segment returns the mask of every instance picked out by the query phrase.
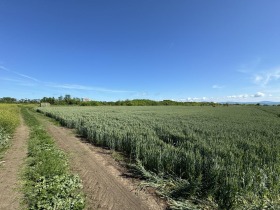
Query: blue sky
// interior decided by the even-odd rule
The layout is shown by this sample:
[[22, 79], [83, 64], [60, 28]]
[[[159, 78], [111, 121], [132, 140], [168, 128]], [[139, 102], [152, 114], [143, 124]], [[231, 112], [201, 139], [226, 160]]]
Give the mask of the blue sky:
[[110, 101], [141, 98], [159, 100], [168, 99], [188, 101], [280, 101], [280, 0], [238, 0], [234, 1], [222, 0], [93, 0], [0, 0], [0, 97], [8, 96], [18, 98], [29, 98], [56, 97], [67, 94], [76, 97], [86, 97], [96, 100]]

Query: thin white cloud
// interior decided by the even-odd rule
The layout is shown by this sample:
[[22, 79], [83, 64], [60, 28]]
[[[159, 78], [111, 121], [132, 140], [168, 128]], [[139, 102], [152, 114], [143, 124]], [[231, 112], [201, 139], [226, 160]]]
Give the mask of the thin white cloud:
[[39, 82], [39, 80], [33, 77], [31, 77], [27, 75], [22, 74], [15, 72], [13, 72], [20, 76], [34, 81], [37, 82]]
[[35, 86], [35, 84], [39, 84], [42, 86], [54, 88], [59, 88], [72, 90], [91, 91], [105, 92], [116, 93], [136, 93], [136, 91], [121, 90], [117, 90], [104, 88], [99, 87], [87, 86], [75, 84], [60, 84], [47, 82], [41, 81], [33, 77], [14, 71], [11, 70], [3, 66], [0, 66], [0, 70], [5, 70], [3, 71], [9, 72], [21, 77], [32, 81], [37, 83], [26, 83], [25, 81], [15, 80], [17, 79], [4, 78], [0, 78], [2, 80], [4, 80], [14, 82], [19, 82], [16, 84], [20, 85], [29, 86]]
[[201, 102], [210, 101], [208, 100], [212, 101], [206, 97], [200, 97], [202, 98], [198, 97], [189, 97], [186, 99], [180, 99], [181, 101], [190, 102]]
[[280, 102], [280, 89], [272, 89], [270, 90], [264, 89], [254, 93], [254, 92], [249, 94], [247, 93], [239, 94], [235, 94], [226, 96], [214, 97], [189, 97], [185, 99], [180, 99], [180, 101], [193, 102], [206, 102], [204, 101], [213, 102], [241, 102], [239, 103], [246, 102], [257, 102], [264, 101], [264, 100], [276, 102]]
[[258, 83], [262, 81], [263, 79], [263, 77], [259, 75], [255, 75], [254, 80], [255, 83]]
[[10, 72], [18, 76], [31, 80], [37, 82], [39, 82], [39, 80], [33, 77], [23, 74], [19, 73], [20, 72], [13, 71], [3, 66], [0, 66], [0, 69], [5, 71]]
[[9, 73], [10, 70], [3, 66], [0, 66], [0, 69], [6, 71], [8, 71]]
[[232, 95], [225, 97], [228, 99], [246, 99], [251, 98], [264, 97], [265, 95], [265, 93], [259, 92], [257, 92], [257, 93], [249, 95], [250, 94], [242, 94], [236, 95]]
[[46, 84], [46, 86], [55, 88], [59, 88], [75, 90], [82, 90], [103, 92], [120, 93], [134, 93], [135, 91], [120, 90], [116, 90], [103, 88], [88, 86], [79, 85], [73, 84], [52, 84], [48, 83], [50, 84]]
[[79, 90], [93, 90], [92, 88], [80, 85], [63, 84], [56, 84], [48, 83], [50, 84], [46, 84], [46, 86], [56, 88], [70, 89]]
[[274, 81], [276, 81], [280, 79], [280, 67], [270, 70], [261, 72], [254, 75], [253, 79], [254, 83], [262, 86], [265, 86]]
[[244, 95], [238, 95], [242, 98], [248, 98], [250, 96], [247, 94], [242, 94]]
[[15, 82], [22, 82], [24, 81], [16, 79], [4, 77], [0, 77], [0, 80], [4, 81]]
[[211, 87], [214, 89], [220, 89], [224, 88], [224, 86], [218, 85], [217, 86], [216, 84]]
[[243, 98], [244, 99], [249, 97], [249, 95], [247, 94], [240, 94], [235, 96], [237, 97], [235, 98]]
[[255, 70], [261, 63], [262, 59], [259, 57], [256, 58], [251, 61], [250, 62], [241, 64], [237, 70], [238, 72], [247, 74], [248, 73], [249, 73]]
[[206, 102], [204, 101], [211, 102], [258, 102], [261, 100], [267, 100], [271, 101], [278, 102], [280, 101], [280, 91], [275, 94], [272, 95], [270, 92], [260, 92], [260, 91], [253, 94], [238, 94], [226, 96], [216, 97], [189, 97], [186, 99], [180, 99], [180, 101], [193, 102]]
[[[250, 86], [245, 89], [249, 89], [257, 91], [256, 88], [260, 90], [261, 89], [262, 94], [254, 93], [256, 94], [251, 94], [248, 98], [269, 97], [270, 97], [269, 94], [274, 93], [280, 93], [280, 66], [277, 66], [273, 68], [260, 70], [261, 58], [257, 58], [256, 60], [249, 63], [245, 65], [242, 65], [238, 71], [244, 73], [252, 85], [253, 82], [254, 86]], [[275, 96], [275, 94], [273, 98], [277, 97]]]
[[265, 95], [265, 94], [261, 92], [256, 92], [258, 93], [254, 94], [254, 97], [264, 97]]

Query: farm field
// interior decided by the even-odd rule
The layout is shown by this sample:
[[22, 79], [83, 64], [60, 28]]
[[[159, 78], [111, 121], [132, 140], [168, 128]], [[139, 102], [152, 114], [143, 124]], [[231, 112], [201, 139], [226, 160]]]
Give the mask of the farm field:
[[16, 128], [19, 124], [19, 109], [16, 105], [4, 104], [0, 104], [0, 151], [4, 149], [7, 146], [8, 142]]
[[114, 150], [121, 151], [132, 161], [137, 161], [145, 171], [163, 178], [176, 180], [169, 186], [167, 195], [175, 200], [215, 207], [223, 209], [232, 209], [279, 208], [280, 190], [279, 176], [280, 172], [280, 116], [280, 107], [244, 106], [231, 106], [227, 107], [45, 107], [36, 109], [57, 120], [62, 124], [70, 128], [76, 128], [78, 132], [96, 145], [104, 146]]

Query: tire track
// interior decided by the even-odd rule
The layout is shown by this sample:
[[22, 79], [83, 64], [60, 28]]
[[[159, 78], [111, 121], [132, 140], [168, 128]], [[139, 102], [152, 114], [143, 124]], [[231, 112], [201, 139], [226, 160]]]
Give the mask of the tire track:
[[131, 186], [127, 186], [120, 174], [116, 174], [114, 170], [117, 170], [111, 168], [103, 157], [89, 147], [94, 147], [83, 142], [78, 138], [74, 136], [71, 130], [53, 125], [46, 120], [42, 120], [46, 127], [48, 132], [50, 133], [57, 142], [58, 146], [64, 150], [70, 157], [71, 168], [77, 173], [78, 173], [83, 183], [84, 191], [86, 195], [87, 209], [114, 210], [133, 210], [164, 209], [152, 199], [139, 196], [139, 192]]
[[17, 128], [13, 138], [11, 141], [12, 143], [11, 147], [7, 150], [5, 155], [3, 159], [1, 160], [2, 164], [0, 166], [0, 209], [7, 210], [15, 209], [15, 210], [20, 208], [22, 198], [22, 194], [20, 192], [20, 177], [19, 173], [24, 163], [24, 161], [27, 156], [27, 143], [29, 132], [28, 127], [24, 123], [21, 117], [21, 125]]

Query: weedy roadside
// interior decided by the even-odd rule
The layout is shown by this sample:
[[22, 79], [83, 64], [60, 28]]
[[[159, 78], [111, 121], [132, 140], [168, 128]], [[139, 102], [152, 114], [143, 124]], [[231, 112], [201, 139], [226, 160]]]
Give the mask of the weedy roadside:
[[78, 176], [74, 175], [70, 172], [66, 155], [62, 151], [58, 149], [54, 143], [54, 141], [42, 127], [39, 122], [26, 107], [22, 107], [22, 113], [25, 120], [30, 129], [30, 137], [28, 143], [28, 153], [27, 166], [24, 171], [24, 175], [25, 184], [23, 189], [24, 195], [24, 200], [28, 207], [28, 209], [55, 209], [59, 210], [66, 209], [80, 210], [85, 208], [85, 199], [82, 190], [82, 184]]

